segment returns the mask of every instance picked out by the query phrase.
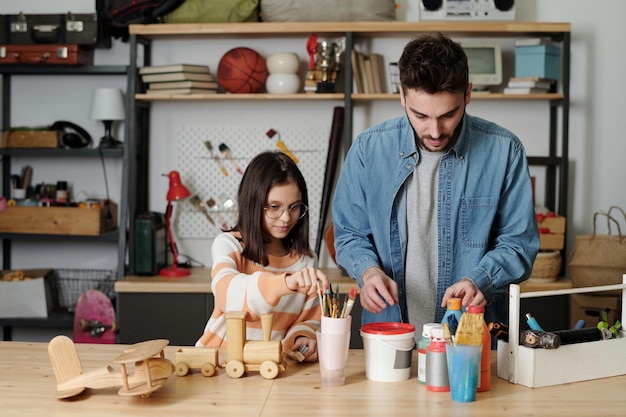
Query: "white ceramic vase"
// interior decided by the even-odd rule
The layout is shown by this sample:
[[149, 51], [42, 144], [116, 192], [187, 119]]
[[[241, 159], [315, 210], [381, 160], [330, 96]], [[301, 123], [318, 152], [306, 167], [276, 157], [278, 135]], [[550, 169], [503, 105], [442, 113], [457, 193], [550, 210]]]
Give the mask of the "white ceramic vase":
[[300, 80], [297, 74], [289, 73], [270, 73], [266, 81], [266, 88], [269, 94], [294, 94], [299, 92], [300, 86]]
[[298, 73], [300, 64], [299, 58], [297, 54], [292, 52], [284, 52], [282, 53], [277, 53], [269, 55], [266, 59], [266, 63], [269, 74], [294, 74]]

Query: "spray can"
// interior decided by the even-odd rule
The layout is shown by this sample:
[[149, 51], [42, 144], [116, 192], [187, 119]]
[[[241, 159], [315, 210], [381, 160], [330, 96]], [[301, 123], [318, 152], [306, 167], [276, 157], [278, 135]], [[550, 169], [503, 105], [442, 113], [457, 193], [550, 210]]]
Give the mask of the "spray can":
[[427, 348], [426, 359], [427, 366], [426, 369], [426, 388], [428, 391], [445, 392], [450, 390], [449, 384], [446, 353], [446, 343], [444, 337], [443, 329], [439, 327], [431, 329], [431, 341]]
[[431, 341], [430, 336], [431, 330], [432, 328], [441, 327], [441, 325], [437, 323], [427, 323], [423, 325], [422, 336], [418, 343], [418, 382], [422, 384], [426, 384], [426, 358], [427, 348]]

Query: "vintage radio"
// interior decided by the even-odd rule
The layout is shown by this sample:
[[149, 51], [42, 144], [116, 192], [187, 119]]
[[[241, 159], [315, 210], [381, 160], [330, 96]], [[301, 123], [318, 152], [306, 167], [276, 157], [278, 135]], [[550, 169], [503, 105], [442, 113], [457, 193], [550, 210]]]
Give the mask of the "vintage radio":
[[419, 0], [420, 4], [420, 20], [425, 21], [467, 20], [484, 21], [515, 20], [515, 9], [514, 0]]

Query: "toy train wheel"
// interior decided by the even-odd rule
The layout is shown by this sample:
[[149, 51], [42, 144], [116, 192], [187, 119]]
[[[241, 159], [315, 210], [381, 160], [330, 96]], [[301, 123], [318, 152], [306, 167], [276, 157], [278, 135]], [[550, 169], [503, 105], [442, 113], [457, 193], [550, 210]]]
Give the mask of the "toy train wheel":
[[232, 360], [227, 363], [226, 368], [226, 373], [232, 378], [238, 378], [242, 377], [245, 371], [245, 368], [244, 363], [238, 360]]
[[178, 376], [183, 376], [187, 375], [190, 369], [188, 364], [184, 362], [178, 362], [177, 364], [176, 362], [176, 367], [175, 371]]
[[210, 377], [214, 375], [216, 372], [216, 367], [211, 363], [204, 363], [201, 367], [201, 371], [202, 375], [206, 377]]
[[279, 372], [279, 369], [278, 364], [273, 361], [269, 360], [262, 362], [260, 369], [260, 374], [266, 379], [275, 379]]

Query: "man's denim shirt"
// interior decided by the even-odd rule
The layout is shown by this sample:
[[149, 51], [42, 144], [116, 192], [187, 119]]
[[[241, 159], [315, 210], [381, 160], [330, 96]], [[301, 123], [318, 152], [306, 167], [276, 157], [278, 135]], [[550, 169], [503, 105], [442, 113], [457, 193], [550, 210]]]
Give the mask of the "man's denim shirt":
[[[438, 279], [435, 321], [439, 323], [445, 310], [439, 306], [446, 288], [466, 276], [476, 284], [488, 300], [486, 317], [497, 317], [506, 322], [506, 303], [509, 284], [522, 282], [529, 277], [539, 245], [538, 229], [533, 203], [533, 196], [525, 150], [519, 139], [509, 131], [491, 122], [465, 114], [459, 139], [453, 148], [444, 155], [440, 163], [438, 186]], [[404, 279], [407, 238], [406, 180], [414, 171], [419, 158], [412, 128], [405, 115], [370, 128], [359, 135], [350, 148], [338, 180], [332, 208], [337, 263], [362, 286], [361, 275], [371, 266], [379, 266], [399, 284], [400, 308], [387, 308], [377, 315], [363, 311], [362, 322], [398, 321], [407, 316]], [[491, 304], [500, 297], [499, 306]]]

